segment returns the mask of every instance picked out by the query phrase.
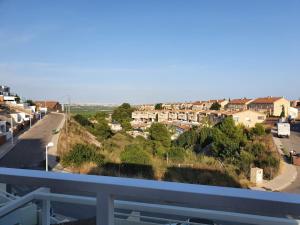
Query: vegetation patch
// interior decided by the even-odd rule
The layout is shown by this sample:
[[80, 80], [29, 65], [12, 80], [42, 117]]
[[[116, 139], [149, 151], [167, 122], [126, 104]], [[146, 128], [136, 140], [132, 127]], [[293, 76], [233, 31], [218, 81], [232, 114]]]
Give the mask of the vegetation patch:
[[96, 148], [95, 147], [90, 145], [76, 144], [67, 154], [63, 156], [62, 160], [62, 164], [65, 166], [79, 167], [88, 162], [92, 162], [96, 163], [99, 166], [103, 164], [104, 160], [104, 156], [102, 154], [98, 153]]

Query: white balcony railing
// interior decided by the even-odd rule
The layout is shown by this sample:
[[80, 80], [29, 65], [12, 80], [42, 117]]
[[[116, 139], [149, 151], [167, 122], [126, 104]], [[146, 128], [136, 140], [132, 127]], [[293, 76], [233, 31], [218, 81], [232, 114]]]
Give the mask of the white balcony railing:
[[[299, 218], [300, 212], [300, 196], [289, 194], [254, 191], [239, 189], [187, 184], [123, 178], [69, 174], [4, 168], [0, 168], [0, 183], [33, 186], [39, 188], [23, 197], [19, 197], [0, 208], [0, 219], [20, 207], [35, 200], [42, 200], [42, 225], [50, 225], [50, 202], [60, 202], [96, 206], [96, 225], [131, 224], [166, 224], [177, 223], [182, 224], [190, 218], [200, 218], [212, 221], [222, 221], [222, 224], [250, 224], [273, 225], [293, 225], [300, 224]], [[77, 191], [81, 195], [74, 195]], [[128, 217], [132, 219], [128, 224]], [[82, 193], [90, 193], [84, 196]], [[125, 211], [117, 211], [120, 209]]]

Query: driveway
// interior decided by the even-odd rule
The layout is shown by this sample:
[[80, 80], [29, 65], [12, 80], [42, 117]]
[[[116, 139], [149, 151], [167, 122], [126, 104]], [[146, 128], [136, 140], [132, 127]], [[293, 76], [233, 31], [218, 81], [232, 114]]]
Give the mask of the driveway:
[[20, 168], [35, 169], [43, 169], [44, 162], [45, 156], [45, 145], [52, 140], [52, 130], [57, 128], [64, 118], [63, 114], [50, 113], [41, 121], [26, 132], [20, 137], [20, 142], [8, 153], [0, 160], [0, 167]]
[[[291, 128], [291, 135], [289, 139], [285, 138], [282, 138], [281, 140], [284, 147], [289, 151], [294, 150], [298, 153], [300, 153], [300, 122], [298, 122], [293, 126]], [[290, 186], [283, 190], [283, 192], [295, 193], [299, 193], [300, 195], [300, 167], [297, 167], [297, 169], [298, 175], [296, 179]]]

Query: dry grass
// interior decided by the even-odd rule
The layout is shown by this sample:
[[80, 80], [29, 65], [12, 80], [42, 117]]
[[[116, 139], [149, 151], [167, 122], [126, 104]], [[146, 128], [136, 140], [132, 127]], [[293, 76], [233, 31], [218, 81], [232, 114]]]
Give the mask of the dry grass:
[[[126, 165], [120, 163], [120, 153], [124, 150], [125, 146], [137, 142], [137, 139], [122, 133], [118, 133], [111, 138], [101, 143], [101, 148], [98, 149], [105, 157], [105, 163], [102, 167], [98, 167], [93, 163], [86, 163], [78, 168], [67, 168], [68, 170], [76, 173], [128, 177], [173, 181], [189, 183], [204, 184], [235, 187], [248, 187], [248, 183], [244, 176], [236, 173], [236, 167], [224, 165], [221, 162], [212, 157], [201, 155], [197, 155], [192, 151], [187, 151], [184, 160], [180, 163], [174, 162], [161, 157], [152, 157], [152, 165], [147, 167], [140, 165]], [[80, 143], [83, 144], [89, 144], [94, 143], [95, 139], [88, 131], [73, 120], [70, 121], [68, 129], [69, 131], [67, 136], [66, 129], [62, 130], [59, 141], [58, 150], [60, 157], [69, 152], [73, 145]], [[272, 143], [269, 144], [273, 148]]]

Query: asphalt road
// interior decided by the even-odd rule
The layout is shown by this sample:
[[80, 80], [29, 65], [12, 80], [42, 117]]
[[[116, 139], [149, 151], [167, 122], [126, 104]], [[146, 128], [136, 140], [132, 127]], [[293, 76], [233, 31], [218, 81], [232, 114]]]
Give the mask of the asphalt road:
[[[297, 152], [298, 153], [300, 153], [300, 122], [298, 122], [293, 126], [291, 128], [291, 135], [289, 139], [285, 138], [282, 138], [281, 140], [284, 147], [289, 151], [293, 150]], [[300, 195], [300, 167], [297, 167], [298, 176], [297, 177], [294, 183], [293, 182], [290, 186], [283, 190], [283, 192], [295, 193], [299, 193]]]
[[52, 135], [52, 130], [57, 128], [63, 119], [64, 118], [62, 114], [50, 113], [44, 119], [40, 121], [34, 126], [22, 135], [18, 144], [8, 153], [0, 160], [0, 167], [20, 168], [33, 169], [43, 169], [44, 162], [45, 158], [45, 145], [51, 141]]

